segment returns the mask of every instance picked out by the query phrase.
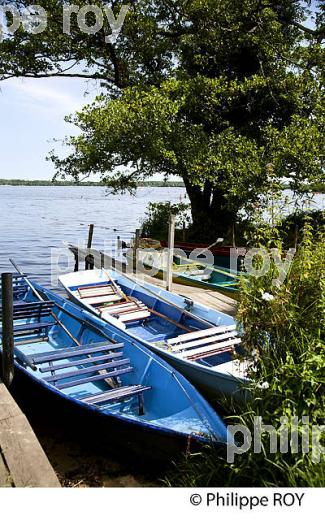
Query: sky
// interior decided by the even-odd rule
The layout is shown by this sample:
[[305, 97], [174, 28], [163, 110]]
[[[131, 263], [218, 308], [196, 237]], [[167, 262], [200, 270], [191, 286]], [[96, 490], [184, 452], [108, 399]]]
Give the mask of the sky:
[[[53, 148], [61, 155], [64, 150], [59, 143], [54, 143], [52, 139], [62, 139], [66, 136], [74, 134], [76, 130], [74, 126], [64, 122], [64, 116], [74, 112], [93, 100], [99, 92], [99, 88], [96, 82], [88, 82], [79, 79], [61, 78], [27, 79], [18, 79], [14, 78], [0, 83], [0, 179], [41, 179], [50, 180], [55, 172], [53, 163], [46, 161], [46, 157]], [[88, 95], [83, 94], [87, 91]]]
[[[87, 82], [79, 79], [61, 78], [27, 79], [18, 79], [14, 78], [0, 83], [0, 178], [11, 179], [51, 179], [55, 172], [52, 163], [45, 160], [50, 150], [54, 148], [58, 151], [63, 150], [61, 144], [52, 142], [54, 138], [62, 139], [65, 135], [72, 135], [76, 131], [74, 126], [63, 121], [65, 116], [81, 108], [92, 100], [99, 92], [95, 82]], [[89, 94], [85, 96], [87, 89]]]

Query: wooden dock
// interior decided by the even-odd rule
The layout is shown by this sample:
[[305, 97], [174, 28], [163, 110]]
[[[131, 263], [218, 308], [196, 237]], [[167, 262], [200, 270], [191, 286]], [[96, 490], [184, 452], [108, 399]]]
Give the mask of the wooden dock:
[[[217, 291], [198, 287], [184, 285], [172, 282], [172, 291], [178, 294], [194, 300], [211, 308], [230, 315], [234, 317], [237, 311], [238, 302], [235, 300]], [[109, 268], [114, 267], [122, 272], [125, 268], [125, 264], [118, 260], [113, 258], [107, 254], [91, 248], [82, 248], [69, 244], [69, 249], [75, 257], [76, 269], [77, 271], [79, 266], [79, 261], [83, 262], [87, 258], [86, 262], [91, 267], [95, 266], [99, 268], [104, 267]], [[166, 281], [143, 274], [139, 276], [139, 281], [145, 281], [161, 287], [166, 288]], [[136, 280], [136, 275], [128, 272], [128, 276], [133, 276]]]
[[60, 487], [60, 483], [48, 459], [34, 433], [26, 417], [22, 412], [5, 386], [0, 379], [0, 487]]
[[[205, 305], [213, 309], [223, 312], [232, 316], [236, 315], [238, 302], [235, 300], [225, 295], [213, 290], [197, 287], [184, 285], [172, 282], [172, 292], [191, 299], [197, 302]], [[138, 279], [141, 283], [141, 278], [147, 282], [164, 288], [166, 287], [166, 282], [156, 278], [145, 275]]]

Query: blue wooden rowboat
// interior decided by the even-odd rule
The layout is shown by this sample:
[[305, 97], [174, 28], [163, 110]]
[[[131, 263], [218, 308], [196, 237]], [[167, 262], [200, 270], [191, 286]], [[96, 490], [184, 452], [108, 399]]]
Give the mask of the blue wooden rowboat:
[[61, 275], [60, 281], [70, 298], [75, 302], [96, 314], [119, 330], [125, 339], [129, 338], [136, 339], [166, 360], [187, 378], [206, 395], [211, 398], [220, 397], [220, 394], [229, 395], [240, 400], [247, 394], [242, 385], [248, 382], [247, 376], [248, 364], [242, 357], [241, 341], [237, 333], [235, 321], [232, 317], [147, 283], [139, 283], [127, 275], [114, 270], [96, 269]]
[[141, 441], [145, 432], [159, 444], [162, 437], [173, 441], [173, 447], [181, 445], [184, 449], [189, 438], [199, 443], [211, 441], [224, 446], [227, 441], [227, 430], [222, 420], [198, 392], [185, 378], [166, 363], [139, 343], [133, 342], [113, 327], [49, 290], [23, 277], [14, 276], [14, 313], [15, 359], [16, 370], [33, 381], [39, 391], [44, 391], [86, 413], [90, 412], [106, 422], [109, 428], [117, 426], [128, 432], [136, 430]]

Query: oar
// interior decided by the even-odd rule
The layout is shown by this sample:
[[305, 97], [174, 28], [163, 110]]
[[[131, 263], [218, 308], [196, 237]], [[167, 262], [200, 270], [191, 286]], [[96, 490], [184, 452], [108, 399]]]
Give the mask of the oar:
[[[158, 296], [155, 292], [151, 290], [147, 287], [140, 283], [137, 279], [133, 279], [125, 273], [122, 273], [122, 275], [133, 283], [136, 283], [146, 291], [154, 296], [159, 299], [172, 306], [186, 315], [206, 325], [209, 325], [210, 328], [214, 326], [209, 322], [209, 321], [197, 316], [183, 308], [171, 302], [167, 299], [165, 298], [161, 295]], [[111, 269], [115, 271], [116, 272], [118, 272], [118, 270], [113, 268]]]
[[129, 302], [131, 302], [131, 300], [123, 291], [115, 281], [109, 274], [106, 270], [107, 269], [102, 268], [102, 270], [109, 280], [115, 289], [116, 292], [119, 293], [122, 298]]
[[[161, 318], [186, 331], [186, 332], [190, 332], [193, 330], [179, 323], [165, 315], [149, 307], [148, 306], [148, 310], [153, 314]], [[124, 298], [129, 302], [133, 302], [134, 303], [140, 308], [139, 304], [135, 299], [131, 298], [123, 292], [123, 291], [113, 279], [105, 269], [102, 269], [113, 285], [120, 294]]]

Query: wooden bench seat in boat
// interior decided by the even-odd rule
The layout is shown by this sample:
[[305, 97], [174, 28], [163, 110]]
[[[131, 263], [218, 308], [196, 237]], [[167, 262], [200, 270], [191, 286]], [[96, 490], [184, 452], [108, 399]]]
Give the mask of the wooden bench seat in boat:
[[107, 284], [103, 285], [91, 286], [86, 287], [82, 287], [78, 288], [79, 297], [82, 299], [85, 298], [99, 296], [103, 296], [115, 294], [116, 292], [112, 285], [108, 285]]
[[[20, 336], [33, 331], [42, 330], [52, 327], [55, 323], [52, 321], [41, 321], [41, 318], [49, 316], [53, 307], [54, 303], [50, 301], [43, 302], [35, 302], [18, 304], [13, 307], [13, 320], [14, 324], [13, 329], [15, 335]], [[33, 319], [38, 321], [26, 321], [26, 323], [14, 323], [20, 320], [31, 320]], [[0, 309], [0, 321], [2, 318], [2, 309]], [[0, 325], [0, 333], [2, 332], [2, 328]]]
[[[130, 358], [122, 358], [124, 359], [98, 364], [94, 364], [85, 368], [76, 369], [71, 371], [62, 372], [53, 374], [53, 375], [44, 377], [43, 380], [49, 382], [54, 383], [56, 387], [61, 389], [64, 388], [73, 387], [84, 383], [101, 379], [106, 379], [109, 377], [115, 377], [123, 373], [131, 372], [133, 369], [130, 365]], [[104, 370], [107, 371], [103, 374], [89, 376], [87, 375]], [[66, 379], [71, 379], [70, 381], [63, 383], [59, 382]], [[78, 378], [84, 375], [88, 377], [79, 379]], [[53, 367], [53, 372], [57, 371], [56, 367]]]
[[144, 415], [144, 402], [143, 395], [145, 391], [151, 390], [151, 386], [135, 385], [126, 385], [128, 386], [123, 386], [104, 392], [102, 392], [80, 399], [81, 401], [91, 405], [95, 405], [97, 406], [128, 399], [134, 396], [138, 396], [139, 410], [139, 415]]
[[[50, 371], [52, 375], [43, 378], [44, 381], [51, 383], [59, 389], [73, 387], [87, 382], [98, 381], [109, 378], [113, 378], [133, 370], [130, 364], [130, 360], [126, 358], [115, 360], [115, 358], [122, 357], [122, 352], [117, 355], [110, 351], [115, 351], [123, 349], [123, 343], [119, 344], [112, 344], [106, 342], [102, 343], [85, 345], [81, 347], [76, 347], [45, 353], [33, 354], [26, 356], [29, 363], [34, 366], [46, 363], [53, 363], [41, 371]], [[82, 356], [88, 356], [88, 357], [59, 365], [54, 365], [53, 362]], [[98, 364], [100, 356], [93, 355], [107, 351], [107, 353], [101, 361], [106, 361]], [[66, 368], [74, 368], [75, 370], [56, 373], [57, 370], [61, 370]], [[78, 369], [78, 366], [92, 363], [92, 366]], [[66, 379], [71, 381], [59, 382]], [[83, 374], [87, 377], [80, 378]], [[98, 374], [99, 371], [103, 371], [102, 373]], [[96, 375], [90, 375], [96, 372]]]
[[124, 323], [132, 321], [141, 320], [145, 319], [151, 316], [151, 314], [149, 310], [145, 304], [138, 300], [134, 300], [130, 301], [126, 301], [112, 305], [100, 307], [99, 309], [103, 318], [107, 314], [117, 318]]
[[119, 301], [123, 300], [123, 297], [117, 294], [112, 293], [112, 294], [104, 296], [93, 296], [85, 297], [81, 300], [89, 305], [92, 305], [106, 303], [110, 303]]
[[[53, 326], [55, 324], [52, 322], [31, 322], [33, 323], [28, 323], [16, 325], [15, 324], [13, 328], [14, 334], [19, 333], [16, 335], [21, 335], [21, 333], [25, 332], [29, 332], [39, 330], [47, 329]], [[2, 331], [2, 326], [0, 329], [0, 334]]]
[[[121, 343], [112, 344], [107, 342], [102, 342], [98, 343], [94, 343], [83, 345], [80, 347], [73, 347], [65, 349], [59, 349], [41, 353], [28, 355], [28, 358], [31, 363], [35, 365], [70, 358], [92, 354], [100, 353], [104, 351], [114, 351], [122, 349], [124, 345]], [[98, 359], [94, 356], [93, 359], [95, 361]]]
[[74, 360], [70, 362], [67, 362], [54, 365], [50, 365], [43, 367], [39, 367], [39, 371], [42, 373], [48, 372], [52, 372], [54, 370], [52, 369], [59, 370], [67, 368], [72, 368], [80, 365], [84, 366], [96, 362], [96, 363], [105, 361], [119, 358], [123, 356], [123, 352], [112, 352], [94, 357], [90, 356], [79, 360]]
[[189, 360], [193, 360], [206, 358], [222, 352], [232, 351], [235, 347], [235, 345], [241, 343], [241, 339], [237, 337], [236, 325], [230, 325], [228, 326], [217, 326], [206, 329], [183, 334], [171, 339], [167, 340], [168, 347], [172, 349], [172, 352], [177, 353], [183, 358]]
[[[43, 302], [33, 302], [29, 303], [25, 302], [24, 303], [16, 302], [13, 308], [13, 320], [23, 319], [27, 319], [35, 317], [45, 316], [49, 315], [55, 303], [51, 301], [45, 301]], [[0, 308], [0, 319], [2, 319], [2, 308]]]
[[[115, 378], [120, 375], [133, 371], [129, 358], [123, 358], [123, 343], [113, 344], [105, 342], [100, 343], [84, 345], [80, 347], [74, 347], [26, 356], [28, 362], [31, 366], [48, 364], [39, 368], [40, 373], [51, 372], [51, 375], [42, 379], [48, 383], [52, 384], [59, 389], [71, 388], [86, 383], [99, 381], [110, 378]], [[129, 399], [134, 396], [138, 396], [139, 415], [143, 415], [144, 411], [144, 402], [143, 393], [152, 387], [140, 385], [125, 385], [79, 399], [87, 404], [99, 406], [107, 404], [111, 402]], [[52, 364], [56, 362], [66, 360], [62, 363]], [[61, 370], [66, 370], [63, 372], [57, 372]]]
[[233, 351], [236, 345], [241, 343], [241, 338], [232, 339], [225, 341], [221, 342], [217, 342], [209, 347], [202, 347], [198, 349], [190, 350], [187, 354], [180, 356], [186, 359], [194, 361], [198, 359], [203, 359], [218, 354], [225, 352]]

